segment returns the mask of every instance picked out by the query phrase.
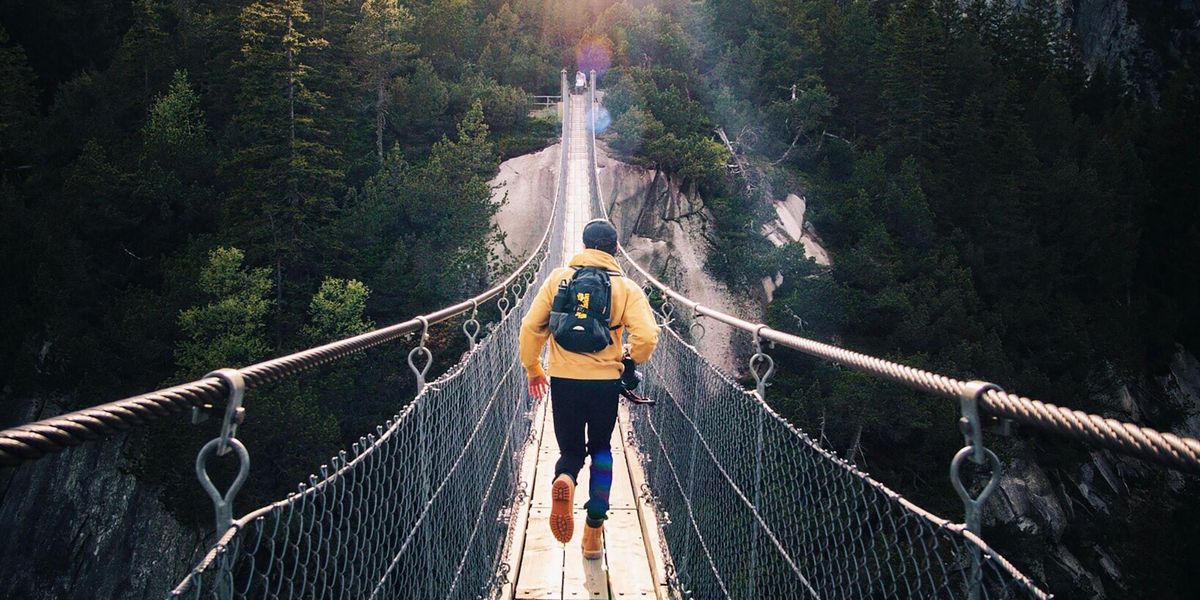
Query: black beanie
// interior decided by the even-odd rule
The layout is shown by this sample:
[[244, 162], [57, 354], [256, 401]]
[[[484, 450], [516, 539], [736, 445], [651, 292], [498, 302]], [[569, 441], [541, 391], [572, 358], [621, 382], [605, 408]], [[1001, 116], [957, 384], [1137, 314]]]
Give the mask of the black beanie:
[[584, 227], [582, 237], [585, 248], [602, 250], [610, 254], [615, 254], [617, 249], [618, 239], [617, 231], [613, 225], [608, 221], [604, 219], [596, 219], [587, 223]]

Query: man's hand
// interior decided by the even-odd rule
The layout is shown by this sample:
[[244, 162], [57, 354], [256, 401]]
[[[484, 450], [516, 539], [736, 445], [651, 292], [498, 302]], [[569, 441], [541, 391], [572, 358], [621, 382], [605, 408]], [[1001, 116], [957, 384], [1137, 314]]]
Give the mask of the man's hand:
[[540, 375], [529, 378], [529, 392], [534, 398], [541, 399], [546, 395], [549, 390], [549, 381], [545, 375]]

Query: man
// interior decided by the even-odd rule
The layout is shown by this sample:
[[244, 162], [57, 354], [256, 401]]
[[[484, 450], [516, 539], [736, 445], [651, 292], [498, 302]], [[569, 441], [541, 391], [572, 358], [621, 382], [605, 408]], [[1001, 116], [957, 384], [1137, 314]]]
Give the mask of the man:
[[[585, 505], [587, 515], [582, 546], [584, 558], [595, 559], [603, 556], [602, 530], [609, 506], [613, 461], [610, 442], [617, 415], [620, 380], [626, 364], [647, 362], [657, 342], [658, 329], [645, 294], [638, 285], [623, 276], [614, 256], [618, 248], [617, 231], [610, 222], [599, 218], [588, 223], [583, 230], [584, 251], [571, 259], [568, 267], [556, 269], [544, 283], [522, 323], [520, 334], [520, 359], [528, 374], [530, 394], [541, 399], [549, 388], [551, 394], [554, 431], [560, 450], [552, 490], [551, 531], [562, 544], [570, 541], [573, 533], [573, 496], [577, 478], [587, 455], [591, 456], [589, 500]], [[599, 349], [583, 352], [567, 350], [563, 345], [577, 347], [564, 329], [574, 318], [601, 320]], [[549, 382], [539, 360], [547, 340], [549, 344]], [[596, 294], [578, 292], [585, 280], [602, 282]], [[629, 332], [628, 350], [623, 349], [622, 337]], [[561, 308], [567, 299], [572, 303], [569, 309]], [[580, 325], [565, 328], [584, 331]], [[602, 306], [607, 291], [607, 307]]]

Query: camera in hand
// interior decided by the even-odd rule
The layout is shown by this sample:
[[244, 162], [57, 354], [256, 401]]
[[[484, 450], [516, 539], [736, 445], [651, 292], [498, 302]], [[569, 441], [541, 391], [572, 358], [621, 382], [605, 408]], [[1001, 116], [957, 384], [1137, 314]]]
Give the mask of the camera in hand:
[[642, 381], [642, 375], [636, 370], [636, 365], [632, 359], [627, 356], [623, 361], [623, 365], [624, 369], [620, 381], [620, 395], [632, 403], [637, 404], [654, 405], [655, 401], [647, 397], [639, 395], [635, 391]]

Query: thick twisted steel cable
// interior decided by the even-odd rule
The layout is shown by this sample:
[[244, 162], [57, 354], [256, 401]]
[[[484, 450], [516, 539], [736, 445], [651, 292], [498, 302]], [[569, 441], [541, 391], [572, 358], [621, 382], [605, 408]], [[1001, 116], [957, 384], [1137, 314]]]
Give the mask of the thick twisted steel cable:
[[[168, 388], [79, 410], [0, 431], [0, 466], [15, 466], [86, 442], [99, 440], [198, 406], [219, 404], [227, 395], [226, 384], [215, 376]], [[540, 257], [544, 257], [551, 240], [551, 218], [537, 247], [511, 274], [488, 290], [472, 298], [419, 317], [383, 328], [239, 369], [245, 379], [246, 389], [253, 389], [392, 341], [420, 330], [423, 319], [431, 324], [441, 322], [471, 310], [480, 304], [499, 296], [527, 270], [540, 264]]]
[[[1088, 444], [1108, 449], [1190, 473], [1200, 473], [1200, 440], [1158, 431], [1154, 429], [1059, 406], [1000, 391], [989, 391], [981, 398], [980, 407], [983, 412]], [[762, 339], [823, 359], [839, 363], [864, 373], [893, 381], [917, 390], [957, 400], [966, 388], [966, 383], [957, 379], [779, 331], [762, 324], [754, 323], [702, 305], [661, 282], [640, 265], [621, 247], [622, 258], [660, 292], [692, 310], [695, 315], [706, 316], [752, 334], [759, 331]], [[595, 159], [594, 113], [589, 146], [594, 206], [606, 219], [609, 215], [604, 204]]]

